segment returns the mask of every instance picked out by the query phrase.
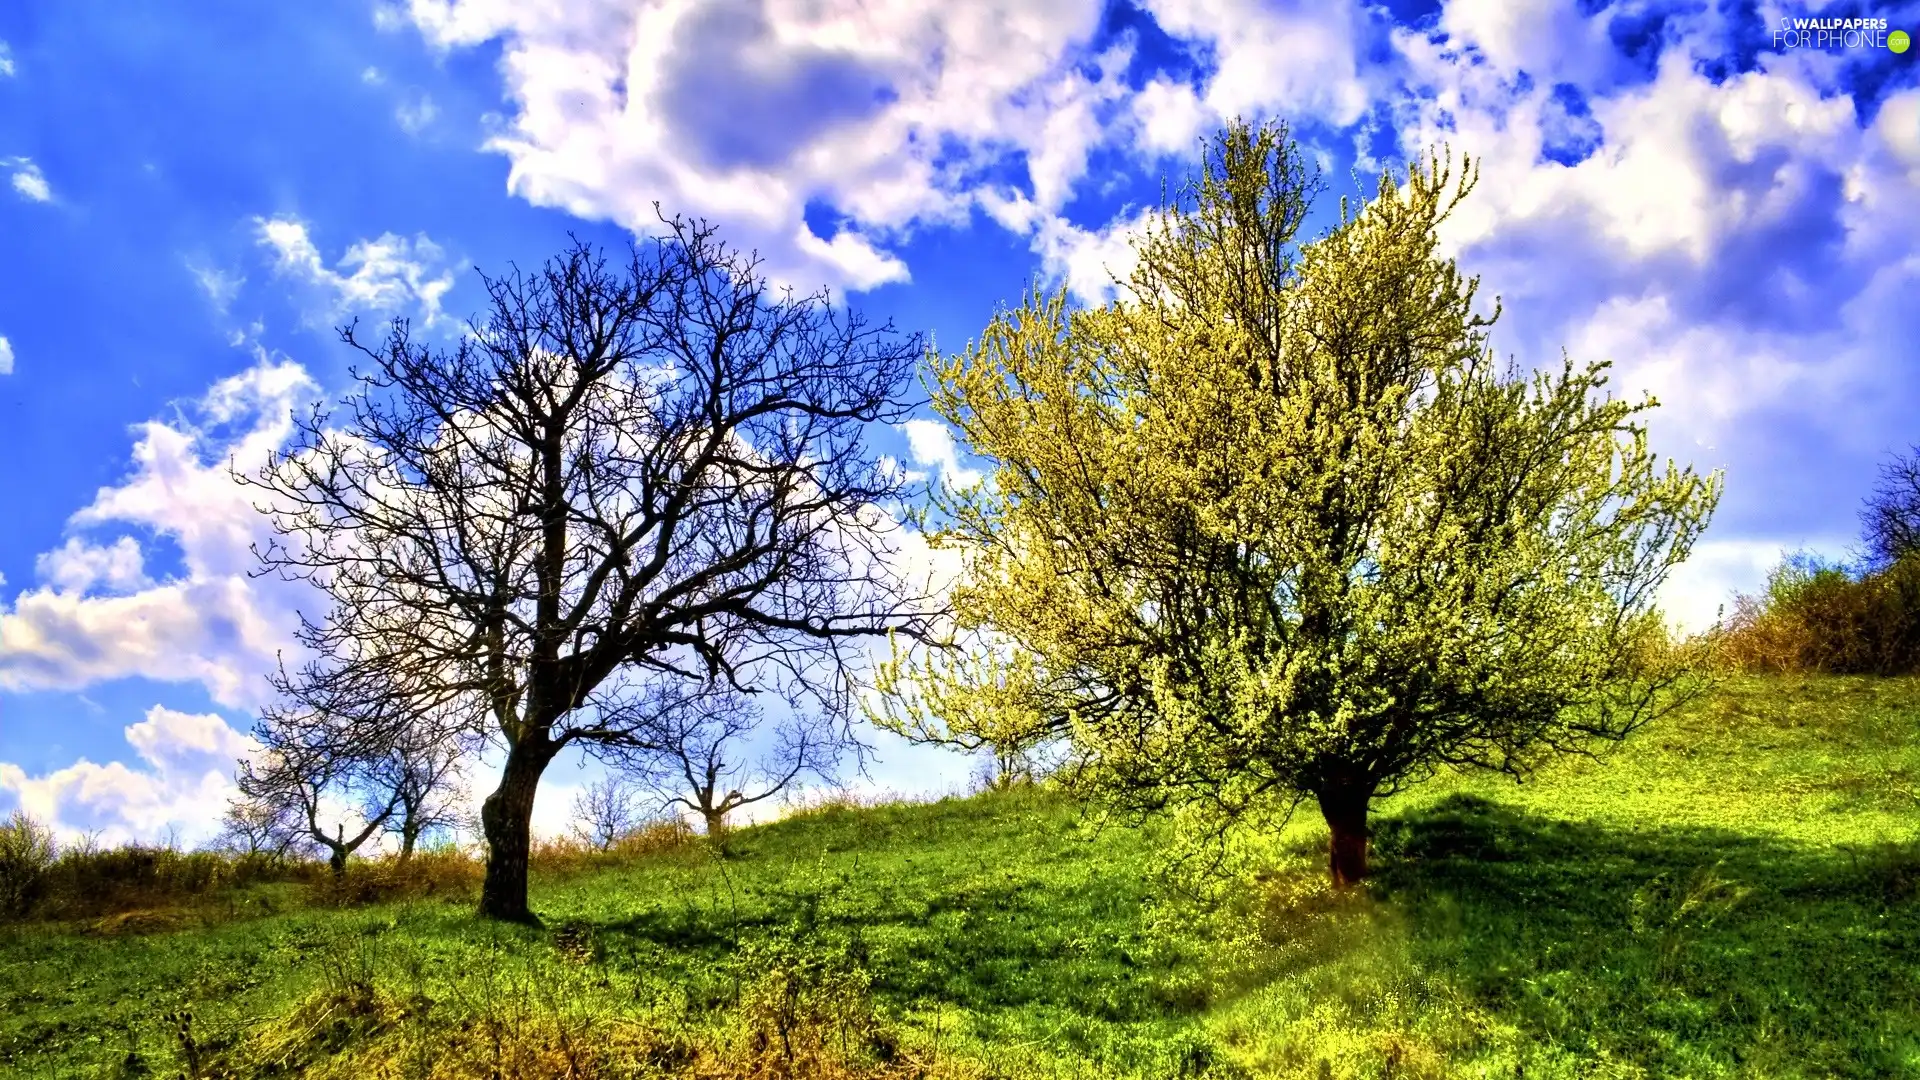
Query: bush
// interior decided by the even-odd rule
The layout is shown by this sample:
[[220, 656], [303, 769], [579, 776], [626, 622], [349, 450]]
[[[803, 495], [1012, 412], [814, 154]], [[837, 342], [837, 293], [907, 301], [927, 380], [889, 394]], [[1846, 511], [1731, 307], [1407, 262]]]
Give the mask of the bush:
[[56, 847], [50, 830], [23, 812], [15, 810], [0, 828], [0, 918], [19, 918], [28, 914], [44, 889], [48, 869], [56, 859]]
[[1797, 553], [1771, 572], [1767, 587], [1759, 596], [1742, 595], [1735, 598], [1734, 612], [1718, 632], [1715, 644], [1723, 665], [1747, 672], [1899, 675], [1920, 673], [1920, 556], [1908, 557], [1878, 570], [1863, 570]]
[[622, 832], [603, 847], [591, 839], [576, 835], [535, 842], [529, 856], [530, 868], [545, 873], [567, 873], [689, 847], [697, 838], [688, 823], [678, 818], [665, 818], [646, 822]]
[[312, 865], [258, 854], [234, 856], [208, 851], [184, 852], [169, 847], [134, 845], [111, 848], [76, 847], [64, 852], [46, 869], [46, 914], [59, 918], [90, 918], [202, 899], [229, 889], [267, 881], [311, 880], [316, 871]]
[[329, 875], [320, 887], [320, 899], [340, 907], [425, 897], [468, 899], [475, 897], [484, 873], [484, 865], [470, 854], [449, 846], [418, 851], [404, 861], [394, 854], [354, 864], [347, 874], [337, 879]]

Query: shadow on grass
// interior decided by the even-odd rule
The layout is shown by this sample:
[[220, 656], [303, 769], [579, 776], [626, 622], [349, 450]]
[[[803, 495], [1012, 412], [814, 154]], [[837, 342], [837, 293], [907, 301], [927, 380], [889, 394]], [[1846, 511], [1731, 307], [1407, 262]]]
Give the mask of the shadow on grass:
[[1447, 979], [1532, 1038], [1549, 1039], [1577, 1053], [1628, 1060], [1658, 1075], [1745, 1073], [1751, 1075], [1920, 1075], [1920, 846], [1892, 843], [1857, 849], [1813, 849], [1726, 831], [1664, 827], [1627, 831], [1542, 818], [1463, 794], [1416, 814], [1380, 822], [1374, 896], [1408, 920], [1415, 963]]
[[723, 891], [694, 903], [665, 903], [592, 926], [602, 957], [643, 966], [671, 955], [691, 974], [721, 966], [739, 946], [754, 940], [785, 939], [851, 959], [870, 975], [874, 993], [902, 1006], [933, 1001], [979, 1013], [1024, 1010], [1036, 1006], [1110, 1022], [1156, 1020], [1202, 1008], [1207, 1002], [1177, 955], [1147, 946], [1137, 918], [1147, 890], [1139, 875], [1118, 864], [1078, 891], [1061, 890], [1022, 868], [993, 878], [949, 878], [938, 871], [837, 881], [760, 881], [731, 898]]

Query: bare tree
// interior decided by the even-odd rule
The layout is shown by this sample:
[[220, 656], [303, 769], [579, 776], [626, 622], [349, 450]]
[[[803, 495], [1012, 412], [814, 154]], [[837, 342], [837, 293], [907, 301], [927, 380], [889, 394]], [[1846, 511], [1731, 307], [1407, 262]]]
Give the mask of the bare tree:
[[231, 802], [222, 819], [222, 829], [216, 842], [219, 847], [239, 855], [257, 855], [279, 860], [297, 857], [312, 846], [291, 803], [241, 798]]
[[1862, 510], [1863, 537], [1868, 565], [1875, 570], [1884, 569], [1920, 549], [1920, 445], [1915, 445], [1907, 455], [1897, 455], [1880, 467], [1879, 481]]
[[895, 631], [922, 635], [926, 598], [892, 571], [894, 520], [880, 509], [904, 493], [902, 470], [869, 454], [863, 439], [869, 423], [895, 421], [922, 345], [812, 295], [773, 290], [759, 274], [757, 260], [718, 243], [708, 225], [671, 219], [662, 238], [632, 247], [622, 267], [578, 243], [534, 273], [483, 278], [491, 308], [450, 351], [418, 343], [403, 320], [376, 346], [343, 327], [342, 338], [373, 361], [335, 413], [319, 409], [300, 420], [293, 446], [253, 476], [282, 537], [259, 553], [266, 568], [320, 585], [332, 597], [329, 611], [304, 625], [302, 641], [318, 659], [279, 680], [287, 700], [353, 718], [370, 731], [427, 717], [445, 739], [481, 735], [506, 751], [503, 775], [481, 810], [488, 854], [480, 907], [486, 916], [525, 921], [530, 823], [539, 777], [567, 745], [615, 747], [633, 742], [632, 714], [601, 709], [595, 691], [616, 672], [627, 682], [711, 681], [805, 697], [844, 723], [854, 640]]
[[399, 859], [403, 862], [410, 860], [420, 839], [438, 830], [452, 830], [460, 825], [463, 770], [465, 758], [460, 745], [429, 741], [416, 746], [406, 745], [393, 748], [380, 764], [383, 780], [392, 787], [396, 801], [396, 813], [388, 819], [387, 829], [400, 839]]
[[1038, 769], [1034, 756], [1025, 745], [1017, 741], [985, 742], [981, 761], [975, 772], [975, 782], [981, 790], [1004, 791], [1019, 785], [1033, 783], [1038, 777]]
[[638, 794], [633, 785], [623, 777], [611, 774], [589, 784], [576, 795], [572, 805], [575, 833], [585, 842], [605, 851], [621, 838], [635, 829], [642, 819]]
[[[747, 695], [716, 686], [648, 702], [649, 714], [633, 723], [634, 738], [625, 746], [613, 749], [609, 756], [631, 772], [646, 776], [667, 808], [679, 807], [700, 815], [708, 837], [724, 836], [728, 814], [778, 795], [807, 775], [833, 783], [832, 770], [844, 752], [861, 748], [833, 718], [795, 709], [770, 732], [764, 732], [761, 711]], [[758, 734], [766, 741], [757, 751], [749, 743]]]
[[[328, 853], [329, 870], [337, 877], [345, 875], [348, 858], [384, 826], [399, 804], [395, 788], [366, 760], [332, 752], [329, 742], [311, 737], [312, 728], [294, 716], [270, 711], [255, 730], [266, 751], [255, 760], [242, 762], [237, 780], [242, 800], [234, 804], [238, 812], [253, 816], [284, 816]], [[339, 815], [324, 823], [323, 816], [357, 804], [357, 831], [350, 833], [346, 818]]]

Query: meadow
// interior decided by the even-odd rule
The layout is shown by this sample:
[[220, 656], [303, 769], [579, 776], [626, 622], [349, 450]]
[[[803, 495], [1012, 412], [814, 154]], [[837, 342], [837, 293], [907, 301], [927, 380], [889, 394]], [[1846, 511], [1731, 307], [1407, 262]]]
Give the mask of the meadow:
[[1376, 877], [1347, 893], [1326, 886], [1324, 825], [1304, 810], [1205, 904], [1164, 879], [1165, 830], [1106, 822], [1045, 785], [924, 804], [826, 807], [733, 833], [723, 850], [690, 838], [607, 863], [536, 874], [532, 904], [546, 924], [536, 929], [478, 920], [465, 886], [391, 903], [323, 903], [321, 886], [282, 882], [239, 886], [187, 908], [0, 927], [0, 1072], [7, 1076], [670, 1077], [1822, 1077], [1920, 1077], [1920, 679], [1824, 676], [1738, 676], [1596, 760], [1566, 759], [1525, 784], [1488, 776], [1445, 775], [1387, 802], [1376, 812]]

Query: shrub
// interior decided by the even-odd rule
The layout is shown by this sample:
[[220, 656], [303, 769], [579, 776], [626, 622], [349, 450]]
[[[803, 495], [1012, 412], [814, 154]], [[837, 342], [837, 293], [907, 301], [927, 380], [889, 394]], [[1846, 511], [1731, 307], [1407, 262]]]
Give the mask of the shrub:
[[1803, 554], [1792, 555], [1771, 573], [1765, 590], [1759, 596], [1736, 596], [1733, 613], [1717, 633], [1715, 644], [1722, 664], [1737, 670], [1755, 672], [1899, 675], [1920, 672], [1920, 556], [1906, 558], [1877, 570], [1854, 568]]
[[18, 918], [28, 914], [43, 890], [48, 869], [56, 859], [56, 847], [50, 830], [23, 812], [15, 810], [0, 828], [0, 918]]
[[75, 847], [63, 852], [45, 871], [46, 914], [60, 918], [89, 918], [203, 899], [225, 890], [261, 882], [310, 879], [315, 869], [309, 864], [256, 854], [235, 856], [209, 851], [183, 852], [170, 847], [133, 844], [114, 848]]
[[349, 906], [423, 897], [470, 899], [475, 896], [484, 872], [481, 860], [452, 846], [417, 851], [404, 860], [393, 854], [355, 865], [349, 874], [336, 878], [330, 875], [319, 885], [319, 896], [324, 902], [340, 906]]

